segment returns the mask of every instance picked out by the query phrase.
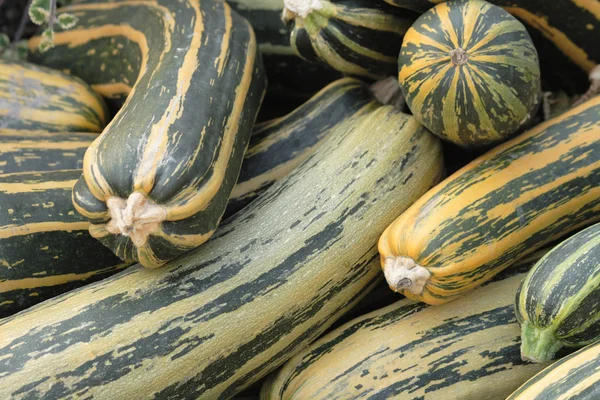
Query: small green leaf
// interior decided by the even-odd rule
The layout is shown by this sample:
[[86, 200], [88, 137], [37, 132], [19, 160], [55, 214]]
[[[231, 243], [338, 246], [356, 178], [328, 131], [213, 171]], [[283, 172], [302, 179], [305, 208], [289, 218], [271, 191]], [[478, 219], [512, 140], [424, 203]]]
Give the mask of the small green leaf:
[[75, 26], [78, 20], [74, 15], [66, 13], [62, 13], [64, 14], [59, 15], [57, 20], [60, 27], [66, 30], [71, 28]]
[[41, 8], [47, 10], [49, 13], [50, 9], [51, 1], [49, 0], [33, 0], [31, 6], [33, 8]]
[[45, 29], [42, 34], [42, 39], [38, 47], [38, 48], [40, 52], [44, 52], [55, 46], [53, 42], [54, 38], [54, 32], [50, 29]]
[[7, 34], [3, 33], [0, 33], [0, 48], [6, 48], [10, 46], [10, 39]]
[[30, 7], [29, 12], [30, 19], [31, 19], [33, 23], [37, 25], [41, 25], [47, 22], [48, 22], [49, 16], [50, 15], [49, 11], [43, 8], [39, 7]]

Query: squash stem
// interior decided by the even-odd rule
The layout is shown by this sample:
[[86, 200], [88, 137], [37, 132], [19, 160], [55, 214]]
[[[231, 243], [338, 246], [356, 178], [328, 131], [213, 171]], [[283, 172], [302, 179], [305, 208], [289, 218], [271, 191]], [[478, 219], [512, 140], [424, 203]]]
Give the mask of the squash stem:
[[386, 280], [389, 286], [393, 291], [398, 292], [402, 290], [407, 290], [416, 295], [422, 294], [425, 284], [431, 275], [427, 268], [420, 266], [412, 258], [408, 257], [399, 256], [397, 257], [386, 257], [384, 264], [383, 269]]
[[322, 9], [323, 7], [321, 0], [284, 0], [284, 8], [282, 16], [282, 20], [287, 23], [292, 20], [298, 16], [301, 18], [306, 19], [313, 11]]
[[589, 100], [599, 94], [600, 94], [600, 64], [594, 67], [591, 71], [589, 75], [590, 83], [590, 87], [586, 93], [581, 96], [572, 106], [576, 106], [581, 104]]
[[165, 207], [156, 204], [152, 202], [142, 193], [138, 192], [134, 192], [125, 200], [115, 196], [108, 198], [107, 205], [111, 219], [107, 224], [106, 228], [109, 233], [126, 236], [130, 238], [136, 247], [141, 247], [146, 243], [149, 236], [158, 230], [159, 226], [167, 217], [167, 211]]
[[552, 360], [559, 349], [564, 346], [556, 337], [554, 328], [540, 328], [533, 325], [529, 322], [523, 322], [521, 336], [522, 341], [521, 346], [521, 358], [525, 361], [536, 363], [543, 363]]
[[399, 109], [403, 108], [405, 103], [401, 88], [397, 78], [393, 76], [388, 77], [388, 78], [378, 81], [371, 85], [371, 90], [375, 98], [384, 105], [391, 105]]

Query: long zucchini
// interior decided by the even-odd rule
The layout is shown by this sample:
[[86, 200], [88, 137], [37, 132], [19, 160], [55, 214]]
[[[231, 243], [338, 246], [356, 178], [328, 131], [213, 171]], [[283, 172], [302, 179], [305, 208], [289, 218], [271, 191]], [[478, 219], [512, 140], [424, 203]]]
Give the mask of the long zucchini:
[[521, 350], [523, 358], [536, 362], [547, 362], [554, 358], [556, 351], [565, 346], [573, 348], [583, 347], [600, 339], [600, 224], [596, 224], [578, 233], [557, 246], [532, 269], [523, 282], [517, 294], [515, 312], [522, 327], [522, 345]]
[[91, 88], [79, 79], [68, 76], [59, 71], [27, 63], [0, 59], [0, 129], [31, 130], [41, 130], [53, 132], [79, 131], [90, 132], [101, 132], [107, 123], [108, 111], [106, 104]]
[[600, 398], [600, 342], [597, 342], [552, 364], [525, 383], [505, 400], [596, 400]]
[[0, 129], [0, 175], [17, 172], [47, 171], [69, 169], [81, 169], [83, 165], [83, 158], [86, 150], [92, 142], [99, 135], [92, 133], [30, 131]]
[[376, 244], [377, 236], [398, 210], [403, 210], [439, 179], [442, 170], [441, 147], [438, 140], [411, 118], [386, 105], [339, 127], [319, 149], [289, 176], [273, 186], [257, 200], [221, 227], [211, 241], [157, 270], [136, 267], [68, 295], [58, 297], [0, 323], [0, 398], [53, 397], [138, 398], [228, 398], [263, 377], [313, 340], [372, 288], [379, 278]]
[[432, 304], [444, 303], [478, 286], [520, 258], [574, 230], [600, 220], [600, 100], [599, 96], [523, 134], [483, 155], [452, 175], [421, 198], [388, 227], [381, 237], [379, 247], [384, 274], [392, 289], [403, 293], [408, 297]]
[[[294, 168], [315, 151], [334, 127], [349, 119], [363, 114], [372, 108], [374, 100], [370, 88], [358, 80], [347, 78], [332, 83], [302, 107], [286, 117], [259, 126], [254, 131], [250, 147], [246, 154], [239, 181], [234, 190], [226, 214], [233, 214], [254, 199], [276, 181], [289, 174]], [[0, 131], [0, 173], [70, 169], [80, 168], [85, 150], [97, 135], [91, 134]], [[52, 272], [54, 276], [69, 277], [69, 285], [55, 285], [48, 291], [48, 280], [31, 280], [35, 275], [46, 272], [46, 263], [38, 258], [30, 258], [15, 281], [29, 280], [28, 291], [38, 293], [37, 297], [20, 296], [18, 303], [14, 301], [0, 315], [7, 316], [41, 301], [92, 281], [87, 274], [72, 272], [75, 266], [83, 267], [81, 262], [74, 263], [70, 257], [53, 263]], [[119, 271], [127, 264], [119, 263], [106, 268], [105, 261], [98, 259], [98, 265], [86, 265], [93, 277], [106, 277]], [[38, 250], [30, 241], [23, 241], [21, 248], [25, 254]], [[44, 232], [57, 246], [63, 233]], [[51, 197], [54, 192], [48, 191], [39, 195]], [[73, 244], [67, 241], [62, 248], [69, 249]], [[91, 246], [91, 251], [97, 250], [99, 243]], [[15, 297], [17, 292], [3, 297]], [[63, 207], [72, 207], [68, 201]], [[60, 203], [60, 198], [51, 200]], [[64, 199], [71, 199], [68, 194]]]
[[316, 94], [308, 101], [286, 116], [255, 125], [237, 183], [233, 191], [225, 213], [225, 217], [232, 215], [255, 199], [276, 181], [287, 175], [320, 146], [334, 127], [353, 117], [363, 114], [372, 107], [375, 100], [369, 87], [360, 81], [352, 78], [345, 78], [332, 83]]
[[521, 361], [518, 338], [519, 327], [513, 312], [513, 300], [521, 279], [538, 257], [534, 257], [507, 271], [489, 284], [450, 304], [434, 307], [406, 299], [353, 320], [323, 337], [289, 361], [268, 379], [262, 388], [261, 398], [266, 400], [287, 399], [407, 399], [502, 399], [544, 367]]
[[87, 230], [88, 222], [76, 212], [71, 201], [72, 187], [81, 174], [81, 170], [63, 170], [57, 171], [0, 174], [0, 317], [5, 317], [45, 300], [85, 284], [105, 278], [127, 266], [107, 248], [90, 236]]
[[[84, 158], [83, 175], [74, 188], [73, 198], [77, 211], [90, 220], [90, 233], [122, 258], [136, 260], [146, 267], [154, 268], [204, 243], [213, 233], [220, 221], [240, 170], [244, 152], [265, 90], [266, 81], [253, 30], [248, 23], [223, 2], [191, 0], [115, 1], [105, 3], [72, 5], [61, 9], [76, 14], [78, 21], [76, 28], [54, 34], [55, 47], [44, 53], [33, 53], [31, 58], [42, 64], [70, 69], [71, 73], [95, 85], [104, 82], [106, 91], [112, 90], [111, 81], [122, 75], [122, 80], [131, 86], [126, 102], [101, 135], [88, 149]], [[137, 65], [140, 76], [131, 76], [123, 64], [116, 71], [114, 63], [121, 64], [126, 61]], [[40, 38], [29, 41], [33, 52]]]

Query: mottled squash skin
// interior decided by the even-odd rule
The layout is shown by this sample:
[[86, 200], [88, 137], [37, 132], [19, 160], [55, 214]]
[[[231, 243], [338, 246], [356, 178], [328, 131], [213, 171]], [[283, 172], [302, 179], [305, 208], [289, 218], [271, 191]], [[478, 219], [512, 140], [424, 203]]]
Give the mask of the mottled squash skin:
[[408, 105], [415, 116], [429, 129], [441, 138], [465, 147], [485, 146], [503, 141], [514, 134], [533, 117], [538, 105], [541, 88], [539, 64], [537, 52], [524, 26], [503, 9], [480, 0], [455, 0], [435, 6], [422, 15], [406, 33], [399, 58], [399, 80]]

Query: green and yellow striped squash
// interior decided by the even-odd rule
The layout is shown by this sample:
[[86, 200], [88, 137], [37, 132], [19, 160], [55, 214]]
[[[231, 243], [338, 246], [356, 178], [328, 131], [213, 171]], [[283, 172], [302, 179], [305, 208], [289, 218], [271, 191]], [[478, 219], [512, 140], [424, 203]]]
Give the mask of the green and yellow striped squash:
[[477, 287], [520, 258], [549, 242], [596, 221], [600, 220], [600, 97], [596, 97], [486, 153], [458, 171], [423, 196], [386, 229], [378, 243], [384, 273], [391, 288], [411, 298], [433, 304], [444, 303]]
[[290, 43], [290, 32], [286, 25], [281, 18], [284, 7], [284, 0], [226, 0], [230, 5], [242, 16], [250, 22], [255, 31], [259, 48], [263, 57], [266, 74], [268, 78], [268, 88], [267, 97], [275, 95], [287, 98], [296, 98], [307, 99], [316, 93], [325, 86], [333, 81], [341, 78], [342, 74], [325, 65], [309, 63], [296, 55]]
[[259, 198], [221, 227], [209, 242], [156, 270], [136, 267], [72, 293], [58, 297], [0, 322], [0, 398], [55, 397], [92, 397], [96, 399], [139, 398], [228, 398], [259, 380], [319, 336], [335, 320], [359, 300], [380, 280], [376, 243], [378, 235], [399, 210], [405, 209], [440, 178], [442, 167], [441, 143], [413, 118], [384, 105], [369, 114], [343, 124], [293, 173], [270, 188]]
[[513, 312], [514, 295], [525, 272], [538, 259], [534, 257], [496, 277], [495, 281], [450, 304], [435, 307], [405, 299], [355, 319], [324, 336], [290, 360], [264, 383], [260, 394], [262, 400], [291, 399], [331, 400], [338, 399], [436, 399], [477, 400], [482, 398], [503, 399], [533, 375], [542, 370], [543, 366], [521, 361], [519, 350], [519, 326]]
[[540, 372], [525, 383], [505, 400], [597, 400], [600, 396], [600, 342], [597, 342], [557, 361]]
[[[407, 11], [399, 12], [399, 9], [388, 5], [380, 0], [302, 0], [285, 0], [284, 18], [292, 24], [290, 42], [297, 55], [310, 62], [326, 64], [339, 71], [352, 75], [373, 78], [384, 78], [395, 75], [397, 71], [397, 58], [402, 42], [402, 38], [418, 14]], [[297, 3], [305, 3], [305, 8], [298, 8]]]
[[101, 132], [107, 123], [108, 111], [105, 102], [91, 88], [79, 79], [66, 75], [62, 72], [28, 63], [0, 59], [0, 129], [29, 130], [40, 130], [54, 132], [80, 131], [87, 132]]
[[[224, 2], [191, 0], [158, 0], [137, 2], [123, 0], [105, 3], [73, 5], [62, 9], [75, 15], [79, 20], [75, 28], [54, 34], [55, 47], [46, 53], [33, 53], [31, 58], [42, 64], [70, 69], [71, 73], [95, 85], [104, 84], [103, 91], [129, 91], [127, 100], [99, 138], [89, 147], [84, 158], [83, 175], [74, 188], [73, 199], [77, 211], [90, 220], [90, 233], [122, 258], [136, 260], [146, 267], [154, 268], [204, 243], [214, 232], [225, 210], [228, 199], [237, 179], [253, 125], [264, 93], [266, 83], [253, 29]], [[128, 63], [137, 67], [129, 72], [124, 65]], [[39, 39], [29, 41], [33, 51]]]
[[600, 224], [595, 224], [564, 241], [537, 263], [524, 280], [517, 294], [515, 312], [522, 327], [522, 343], [521, 352], [524, 359], [536, 362], [546, 362], [552, 360], [558, 350], [564, 346], [574, 348], [583, 347], [600, 339]]
[[483, 146], [503, 141], [514, 134], [533, 117], [538, 105], [541, 92], [540, 72], [537, 52], [524, 26], [503, 9], [481, 0], [455, 0], [440, 4], [423, 14], [406, 33], [399, 58], [399, 79], [405, 99], [413, 114], [430, 130], [441, 138], [464, 147]]
[[56, 170], [58, 171], [9, 173], [0, 175], [0, 317], [5, 317], [45, 300], [88, 283], [100, 280], [126, 267], [126, 265], [108, 249], [88, 234], [88, 222], [75, 211], [71, 201], [72, 187], [81, 174], [81, 170]]
[[[373, 109], [373, 96], [368, 86], [358, 80], [346, 78], [331, 84], [298, 110], [284, 118], [257, 126], [245, 157], [240, 178], [229, 202], [227, 215], [242, 208], [275, 182], [287, 175], [316, 149], [336, 126], [349, 119]], [[50, 133], [37, 131], [31, 132], [0, 130], [0, 174], [17, 172], [58, 170], [63, 169], [81, 169], [84, 152], [97, 135], [92, 133]], [[73, 273], [74, 266], [83, 267], [83, 261], [67, 257], [53, 263], [52, 270], [54, 276], [69, 277], [68, 285], [54, 285], [48, 290], [50, 280], [32, 280], [37, 274], [47, 274], [47, 264], [36, 257], [28, 259], [27, 267], [23, 265], [15, 281], [23, 282], [27, 278], [29, 292], [39, 293], [36, 297], [20, 297], [19, 304], [13, 299], [10, 308], [0, 311], [0, 315], [7, 316], [33, 304], [91, 281], [90, 276], [103, 278], [120, 271], [125, 265], [114, 264], [105, 269], [106, 260], [98, 259], [97, 266], [85, 265], [90, 274]], [[61, 241], [62, 231], [44, 232], [45, 239], [54, 243], [54, 249]], [[23, 241], [22, 252], [29, 253], [37, 251], [34, 241]], [[65, 196], [69, 203], [60, 204], [60, 199], [49, 199], [58, 207], [71, 207], [70, 196]], [[90, 252], [97, 252], [101, 244], [93, 242]], [[17, 292], [3, 295], [0, 282], [0, 297], [15, 297]], [[75, 244], [66, 240], [63, 252]], [[73, 216], [63, 212], [67, 222], [72, 221]], [[51, 197], [54, 191], [48, 191], [44, 196]], [[77, 231], [76, 234], [88, 236], [85, 232]]]
[[[600, 48], [597, 44], [598, 32], [600, 28], [600, 3], [596, 0], [489, 0], [492, 4], [500, 6], [517, 18], [525, 25], [539, 54], [542, 80], [546, 90], [565, 90], [570, 94], [580, 94], [586, 91], [588, 84], [588, 75], [594, 66], [600, 63]], [[437, 4], [446, 0], [384, 0], [389, 4], [423, 13]]]
[[343, 78], [332, 83], [321, 90], [305, 103], [286, 116], [258, 124], [254, 128], [237, 183], [232, 194], [224, 217], [232, 215], [250, 203], [275, 182], [287, 175], [317, 149], [335, 127], [347, 120], [363, 114], [373, 108], [372, 104], [376, 101], [369, 87], [361, 81], [351, 78]]
[[33, 131], [6, 129], [0, 128], [0, 175], [19, 172], [47, 171], [69, 169], [81, 169], [83, 165], [83, 159], [85, 152], [91, 143], [99, 136], [95, 133]]

